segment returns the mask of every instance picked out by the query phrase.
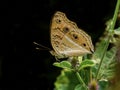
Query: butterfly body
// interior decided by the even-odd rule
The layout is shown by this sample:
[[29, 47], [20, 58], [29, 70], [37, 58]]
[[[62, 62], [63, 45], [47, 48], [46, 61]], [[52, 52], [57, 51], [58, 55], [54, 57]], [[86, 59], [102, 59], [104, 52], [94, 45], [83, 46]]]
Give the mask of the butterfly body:
[[51, 42], [53, 49], [53, 51], [50, 51], [53, 55], [58, 56], [62, 57], [61, 58], [74, 56], [78, 56], [86, 54], [89, 54], [93, 52], [94, 50], [93, 45], [91, 39], [91, 37], [82, 30], [77, 27], [76, 23], [73, 22], [68, 19], [67, 18], [65, 14], [61, 12], [57, 11], [54, 15], [51, 23], [51, 30], [50, 34], [51, 38]]

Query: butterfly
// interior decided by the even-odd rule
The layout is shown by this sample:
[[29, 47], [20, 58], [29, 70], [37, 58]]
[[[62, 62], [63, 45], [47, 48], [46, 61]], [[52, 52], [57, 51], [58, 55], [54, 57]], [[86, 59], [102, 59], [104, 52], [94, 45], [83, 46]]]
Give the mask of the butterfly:
[[77, 24], [74, 22], [69, 20], [63, 12], [57, 11], [53, 16], [51, 23], [50, 30], [50, 36], [51, 44], [53, 48], [54, 49], [49, 52], [56, 57], [61, 58], [70, 57], [79, 56], [87, 54], [92, 54], [94, 51], [94, 47], [92, 43], [91, 37], [85, 32], [82, 29], [78, 28]]

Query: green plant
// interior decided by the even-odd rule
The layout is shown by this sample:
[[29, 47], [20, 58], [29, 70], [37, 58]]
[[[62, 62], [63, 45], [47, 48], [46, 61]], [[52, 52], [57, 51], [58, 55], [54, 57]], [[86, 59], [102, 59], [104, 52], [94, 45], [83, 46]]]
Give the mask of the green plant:
[[[80, 56], [72, 58], [72, 61], [67, 61], [67, 60], [59, 62], [55, 62], [53, 65], [57, 67], [63, 68], [60, 75], [58, 76], [56, 81], [55, 84], [55, 90], [106, 90], [109, 86], [109, 79], [113, 77], [115, 72], [116, 58], [116, 53], [117, 49], [115, 45], [119, 42], [117, 38], [114, 37], [114, 35], [116, 35], [120, 36], [120, 27], [118, 27], [115, 31], [115, 25], [117, 18], [118, 13], [120, 5], [120, 0], [117, 0], [117, 2], [113, 18], [112, 19], [108, 21], [106, 31], [106, 37], [103, 39], [101, 41], [96, 47], [96, 49], [94, 53], [90, 59], [81, 57]], [[114, 44], [114, 46], [110, 47], [110, 43]]]

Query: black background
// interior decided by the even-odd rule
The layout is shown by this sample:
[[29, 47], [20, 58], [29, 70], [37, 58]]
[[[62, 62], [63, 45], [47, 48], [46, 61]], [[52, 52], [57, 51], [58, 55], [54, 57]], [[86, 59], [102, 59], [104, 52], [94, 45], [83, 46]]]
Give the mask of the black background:
[[52, 17], [52, 16], [56, 11], [60, 11], [66, 13], [67, 17], [71, 20], [76, 22], [78, 26], [79, 27], [86, 31], [92, 37], [94, 45], [97, 41], [104, 31], [105, 27], [105, 22], [113, 16], [116, 0], [38, 0], [40, 1], [35, 0], [31, 1], [32, 0], [26, 1], [18, 0], [10, 1], [5, 1], [1, 2], [1, 18], [1, 24], [0, 37], [1, 41], [0, 45], [0, 83], [1, 89], [5, 89], [3, 87], [9, 88], [7, 89], [13, 88], [17, 90], [21, 89], [30, 90], [53, 90], [54, 84], [54, 80], [55, 82], [56, 78], [60, 73], [60, 69], [56, 67], [53, 66], [52, 63], [55, 62], [55, 59], [48, 51], [44, 50], [39, 51], [35, 50], [35, 45], [32, 43], [35, 41], [41, 44], [50, 48], [51, 48], [50, 39], [50, 21]]

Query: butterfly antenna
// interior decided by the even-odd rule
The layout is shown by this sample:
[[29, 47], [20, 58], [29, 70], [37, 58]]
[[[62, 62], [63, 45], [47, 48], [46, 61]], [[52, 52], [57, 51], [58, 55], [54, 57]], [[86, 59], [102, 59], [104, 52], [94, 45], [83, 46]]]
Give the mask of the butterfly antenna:
[[[50, 51], [52, 49], [48, 48], [49, 47], [43, 46], [43, 45], [39, 44], [37, 42], [33, 42], [35, 45], [39, 46], [39, 47], [36, 47], [37, 50], [49, 50]], [[43, 47], [44, 49], [42, 49]], [[40, 48], [39, 48], [40, 47]]]

